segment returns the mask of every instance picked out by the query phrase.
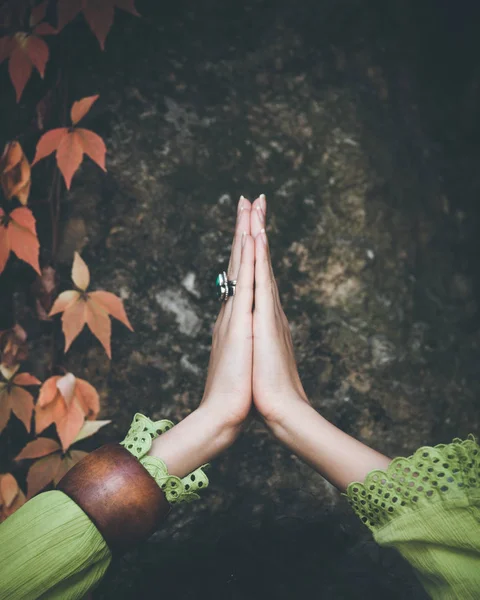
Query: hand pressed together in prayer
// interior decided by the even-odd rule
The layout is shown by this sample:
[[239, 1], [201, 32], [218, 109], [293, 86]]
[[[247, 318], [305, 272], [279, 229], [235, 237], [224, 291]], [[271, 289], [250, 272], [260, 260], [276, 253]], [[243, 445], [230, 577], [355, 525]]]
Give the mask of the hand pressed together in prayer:
[[238, 436], [253, 405], [275, 437], [339, 488], [344, 490], [349, 482], [362, 477], [373, 467], [384, 468], [391, 460], [347, 435], [323, 418], [310, 404], [299, 377], [289, 325], [281, 304], [277, 284], [274, 276], [266, 231], [266, 197], [262, 194], [252, 203], [242, 196], [238, 203], [236, 224], [227, 276], [228, 280], [237, 280], [235, 294], [222, 303], [213, 331], [211, 353], [204, 393], [198, 408], [171, 430], [153, 442], [151, 454], [162, 457], [168, 466], [170, 472], [181, 476], [218, 455], [232, 444]]

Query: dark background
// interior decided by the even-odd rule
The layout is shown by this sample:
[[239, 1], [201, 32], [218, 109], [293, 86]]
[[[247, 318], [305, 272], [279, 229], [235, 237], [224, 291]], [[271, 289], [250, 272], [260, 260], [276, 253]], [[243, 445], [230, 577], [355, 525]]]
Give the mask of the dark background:
[[[87, 160], [63, 199], [62, 238], [57, 267], [66, 290], [74, 249], [80, 250], [91, 271], [93, 288], [109, 290], [123, 297], [135, 334], [114, 323], [111, 362], [88, 332], [83, 332], [66, 357], [66, 367], [95, 385], [103, 397], [101, 417], [114, 421], [91, 442], [95, 445], [123, 437], [135, 411], [179, 421], [199, 404], [205, 381], [212, 327], [218, 310], [213, 289], [216, 273], [227, 265], [239, 194], [253, 199], [261, 192], [267, 194], [270, 244], [281, 297], [292, 328], [300, 374], [310, 400], [323, 415], [349, 433], [390, 456], [409, 455], [419, 446], [445, 443], [478, 431], [479, 294], [480, 107], [479, 3], [433, 0], [392, 2], [351, 0], [158, 2], [138, 0], [140, 20], [119, 10], [103, 54], [81, 17], [69, 29], [68, 51], [51, 60], [70, 65], [69, 94], [72, 100], [96, 93], [101, 96], [84, 124], [104, 137], [107, 145], [107, 175]], [[146, 544], [112, 566], [94, 597], [99, 600], [159, 596], [187, 599], [426, 598], [410, 569], [393, 550], [379, 548], [337, 491], [273, 440], [259, 422], [252, 420], [238, 442], [212, 466], [210, 487], [194, 505], [175, 508], [164, 528]], [[35, 328], [26, 289], [18, 285], [17, 319], [30, 326], [32, 373], [46, 378], [50, 337], [44, 327]], [[1, 131], [6, 140], [28, 129], [28, 100], [40, 84], [32, 81], [22, 104], [12, 113], [13, 93], [2, 67]], [[38, 167], [37, 198], [48, 194], [47, 168]], [[39, 204], [35, 210], [41, 235], [48, 237], [48, 218]], [[23, 281], [29, 270], [15, 264], [3, 279]], [[38, 136], [25, 134], [25, 148], [33, 148]]]

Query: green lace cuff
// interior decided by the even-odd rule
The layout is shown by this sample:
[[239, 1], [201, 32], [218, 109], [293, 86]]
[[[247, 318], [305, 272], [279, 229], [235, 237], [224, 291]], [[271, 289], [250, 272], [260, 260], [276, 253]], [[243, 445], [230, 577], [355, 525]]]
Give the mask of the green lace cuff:
[[189, 502], [200, 498], [196, 491], [208, 487], [209, 481], [203, 470], [209, 468], [209, 464], [203, 465], [183, 478], [169, 475], [166, 464], [159, 458], [147, 455], [153, 440], [173, 427], [173, 423], [168, 420], [153, 421], [141, 413], [136, 413], [125, 439], [120, 443], [137, 458], [155, 480], [165, 494], [167, 501], [171, 504], [182, 502]]
[[480, 492], [480, 447], [471, 433], [465, 441], [456, 438], [449, 444], [440, 444], [434, 447], [425, 446], [420, 448], [409, 458], [397, 457], [389, 465], [386, 470], [372, 470], [366, 477], [364, 483], [356, 482], [350, 483], [345, 494], [355, 513], [370, 530], [375, 531], [392, 520], [408, 512], [420, 510], [434, 503], [448, 503], [459, 498], [465, 498], [473, 502]]

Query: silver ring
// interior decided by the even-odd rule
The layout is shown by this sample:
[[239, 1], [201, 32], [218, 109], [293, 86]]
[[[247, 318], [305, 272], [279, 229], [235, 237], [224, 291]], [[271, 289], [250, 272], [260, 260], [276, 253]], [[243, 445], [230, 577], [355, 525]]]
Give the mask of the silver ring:
[[217, 275], [216, 284], [217, 299], [221, 301], [227, 301], [230, 296], [234, 296], [235, 294], [237, 280], [228, 280], [225, 270]]

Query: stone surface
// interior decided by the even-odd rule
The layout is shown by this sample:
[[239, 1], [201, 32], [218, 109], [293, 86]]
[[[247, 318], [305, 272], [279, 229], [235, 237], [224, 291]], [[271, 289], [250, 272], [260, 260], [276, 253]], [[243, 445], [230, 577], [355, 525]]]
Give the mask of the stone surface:
[[[68, 367], [100, 389], [103, 418], [114, 422], [96, 437], [97, 444], [123, 437], [135, 411], [177, 422], [199, 405], [206, 377], [212, 330], [219, 308], [212, 281], [228, 265], [237, 198], [265, 193], [268, 199], [267, 228], [280, 295], [290, 324], [302, 383], [315, 408], [339, 427], [390, 456], [409, 455], [420, 445], [441, 443], [479, 430], [478, 395], [479, 391], [478, 274], [469, 255], [477, 248], [478, 222], [468, 201], [480, 186], [467, 151], [454, 165], [469, 175], [459, 184], [452, 169], [442, 177], [442, 165], [454, 150], [426, 130], [446, 127], [448, 111], [417, 79], [423, 44], [413, 1], [387, 9], [382, 3], [307, 1], [300, 12], [298, 3], [255, 0], [230, 5], [211, 0], [204, 6], [181, 1], [166, 9], [162, 3], [144, 2], [141, 19], [121, 15], [107, 40], [107, 52], [79, 72], [72, 85], [80, 98], [90, 89], [100, 94], [99, 108], [89, 125], [106, 139], [107, 175], [86, 160], [65, 200], [65, 233], [60, 257], [69, 278], [69, 259], [79, 247], [91, 271], [92, 285], [122, 295], [135, 333], [114, 322], [111, 363], [89, 333], [82, 333], [67, 356]], [[333, 598], [426, 598], [397, 554], [378, 548], [334, 488], [272, 439], [260, 422], [252, 418], [241, 438], [210, 470], [211, 485], [200, 502], [175, 508], [164, 527], [145, 546], [111, 568], [94, 599], [136, 598], [155, 589], [179, 599]]]

